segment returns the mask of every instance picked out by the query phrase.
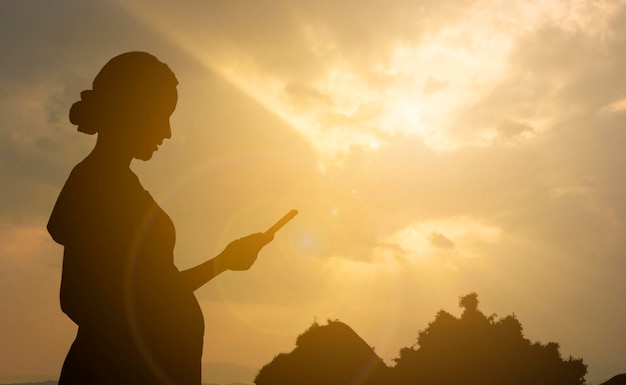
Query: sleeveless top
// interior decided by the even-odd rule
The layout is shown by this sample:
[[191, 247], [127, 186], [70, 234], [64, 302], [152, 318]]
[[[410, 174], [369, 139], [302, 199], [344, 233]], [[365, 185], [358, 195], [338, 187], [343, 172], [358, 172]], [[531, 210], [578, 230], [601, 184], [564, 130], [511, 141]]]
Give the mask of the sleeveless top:
[[[78, 337], [71, 348], [63, 368], [60, 384], [87, 381], [93, 384], [117, 383], [182, 384], [200, 384], [201, 360], [204, 326], [201, 310], [191, 288], [186, 285], [174, 263], [175, 230], [172, 221], [141, 185], [136, 175], [129, 169], [114, 171], [88, 157], [74, 168], [60, 194], [48, 223], [48, 229], [54, 240], [64, 246], [63, 268], [61, 288], [61, 308], [79, 327]], [[75, 381], [70, 378], [82, 378]]]

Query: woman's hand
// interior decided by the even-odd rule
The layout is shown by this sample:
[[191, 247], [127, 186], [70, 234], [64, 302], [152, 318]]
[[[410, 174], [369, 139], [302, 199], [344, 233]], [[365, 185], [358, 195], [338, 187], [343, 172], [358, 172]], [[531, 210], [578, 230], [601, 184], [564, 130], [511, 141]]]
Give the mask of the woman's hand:
[[248, 270], [254, 263], [260, 250], [266, 245], [273, 240], [273, 233], [255, 233], [233, 241], [232, 241], [219, 256], [221, 260], [222, 267], [225, 269], [237, 271]]
[[194, 291], [226, 270], [248, 270], [254, 263], [260, 250], [267, 244], [273, 240], [273, 233], [270, 232], [266, 233], [255, 233], [231, 242], [217, 257], [213, 258], [198, 266], [182, 271], [183, 280], [188, 284], [190, 289]]

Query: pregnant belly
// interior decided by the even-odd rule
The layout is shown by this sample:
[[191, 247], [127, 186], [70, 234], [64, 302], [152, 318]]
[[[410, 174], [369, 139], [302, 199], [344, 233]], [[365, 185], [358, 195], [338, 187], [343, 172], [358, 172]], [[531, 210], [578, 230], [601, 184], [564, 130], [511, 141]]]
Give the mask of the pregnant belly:
[[175, 282], [172, 285], [153, 287], [140, 295], [133, 310], [133, 323], [135, 335], [147, 349], [159, 355], [182, 354], [182, 352], [192, 352], [201, 356], [204, 330], [204, 322], [201, 309], [193, 293]]
[[[133, 332], [136, 344], [143, 358], [157, 375], [166, 378], [185, 378], [193, 375], [199, 377], [203, 344], [204, 324], [202, 313], [199, 305], [192, 292], [180, 290], [170, 290], [169, 294], [159, 297], [151, 297], [136, 313], [137, 317]], [[176, 381], [167, 381], [171, 383], [179, 383]], [[180, 383], [196, 383], [184, 381]]]

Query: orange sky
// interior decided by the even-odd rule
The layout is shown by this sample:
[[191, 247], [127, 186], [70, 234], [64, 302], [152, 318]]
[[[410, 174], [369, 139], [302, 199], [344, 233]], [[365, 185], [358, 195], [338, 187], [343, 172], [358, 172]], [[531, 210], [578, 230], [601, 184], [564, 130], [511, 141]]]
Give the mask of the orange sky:
[[48, 216], [68, 172], [92, 148], [95, 138], [77, 134], [66, 113], [105, 62], [122, 51], [147, 50], [171, 66], [179, 81], [179, 104], [172, 118], [173, 134], [149, 162], [132, 164], [144, 185], [171, 216], [177, 228], [176, 262], [183, 269], [218, 253], [231, 239], [266, 228], [292, 207], [301, 210], [248, 273], [227, 273], [197, 291], [207, 324], [204, 359], [260, 367], [280, 352], [291, 350], [296, 337], [315, 320], [340, 319], [356, 330], [388, 363], [426, 327], [440, 308], [455, 312], [458, 296], [477, 291], [484, 313], [517, 314], [529, 339], [560, 342], [563, 355], [583, 358], [589, 366], [588, 380], [598, 382], [626, 369], [625, 280], [626, 156], [621, 148], [626, 141], [626, 1], [528, 1], [519, 6], [505, 0], [343, 1], [193, 1], [184, 6], [165, 2], [122, 1], [0, 2], [0, 181], [0, 309], [0, 377], [18, 374], [57, 375], [76, 328], [61, 312], [58, 302], [62, 250], [44, 231]]

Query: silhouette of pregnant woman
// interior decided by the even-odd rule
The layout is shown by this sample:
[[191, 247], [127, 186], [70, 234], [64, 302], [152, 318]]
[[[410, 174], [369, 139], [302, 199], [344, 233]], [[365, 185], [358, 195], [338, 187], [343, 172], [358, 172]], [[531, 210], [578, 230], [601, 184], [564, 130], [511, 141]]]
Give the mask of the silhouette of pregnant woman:
[[222, 272], [228, 270], [247, 270], [254, 262], [259, 251], [274, 238], [271, 232], [253, 234], [230, 243], [222, 253], [199, 266], [183, 271], [177, 270], [173, 260], [175, 230], [172, 221], [142, 186], [129, 166], [133, 159], [149, 160], [163, 140], [171, 136], [169, 119], [177, 103], [177, 80], [169, 67], [148, 53], [130, 52], [115, 57], [104, 66], [94, 80], [92, 90], [82, 91], [80, 100], [70, 109], [70, 120], [82, 133], [99, 134], [93, 151], [73, 169], [58, 198], [47, 227], [54, 240], [64, 246], [62, 281], [60, 293], [61, 309], [80, 327], [62, 368], [59, 384], [193, 384], [200, 385], [204, 321], [194, 291]]

